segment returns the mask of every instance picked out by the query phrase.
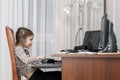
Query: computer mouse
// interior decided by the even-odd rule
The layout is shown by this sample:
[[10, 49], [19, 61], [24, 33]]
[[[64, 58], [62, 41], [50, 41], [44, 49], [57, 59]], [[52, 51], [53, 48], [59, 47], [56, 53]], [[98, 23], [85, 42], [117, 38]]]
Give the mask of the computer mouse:
[[56, 61], [54, 59], [50, 58], [44, 58], [46, 59], [42, 59], [41, 62], [44, 63], [55, 63]]
[[60, 52], [65, 52], [65, 50], [61, 50]]

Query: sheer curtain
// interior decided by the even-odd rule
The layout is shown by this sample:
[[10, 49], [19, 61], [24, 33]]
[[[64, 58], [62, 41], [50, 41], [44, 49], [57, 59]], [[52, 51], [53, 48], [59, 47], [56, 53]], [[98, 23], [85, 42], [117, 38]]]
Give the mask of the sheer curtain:
[[[82, 16], [82, 15], [79, 14], [83, 13], [79, 11], [80, 9], [79, 3], [82, 3], [79, 1], [84, 1], [82, 0], [0, 0], [0, 46], [0, 80], [12, 80], [12, 74], [10, 58], [8, 47], [5, 30], [5, 26], [7, 25], [10, 26], [16, 33], [17, 28], [22, 26], [25, 27], [29, 28], [33, 31], [35, 36], [34, 35], [33, 45], [31, 48], [31, 56], [43, 55], [47, 57], [51, 57], [51, 54], [57, 51], [57, 50], [66, 49], [72, 49], [76, 44], [76, 36], [78, 29], [82, 28], [81, 27], [80, 24]], [[90, 16], [92, 15], [92, 11], [86, 7], [88, 6], [86, 4], [85, 6], [85, 11], [84, 20], [84, 24], [81, 31], [80, 30], [79, 37], [78, 44], [82, 42], [83, 36], [85, 30], [98, 29], [99, 29], [99, 26], [96, 27], [92, 26], [91, 22], [85, 22], [86, 21], [93, 21], [92, 17], [88, 17]], [[90, 15], [87, 17], [85, 17], [86, 15]], [[64, 10], [67, 8], [68, 11]], [[90, 10], [91, 12], [87, 11], [88, 10], [86, 9]], [[99, 13], [100, 15], [102, 14], [100, 13]]]
[[75, 45], [76, 46], [81, 45], [83, 40], [85, 31], [88, 30], [96, 30], [101, 29], [101, 19], [103, 15], [103, 4], [104, 0], [59, 0], [57, 1], [56, 2], [56, 28], [55, 26], [56, 34], [58, 36], [60, 36], [60, 39], [59, 37], [56, 37], [56, 41], [59, 41], [59, 43], [57, 43], [55, 48], [60, 49], [73, 49]]
[[12, 80], [12, 74], [10, 58], [8, 47], [5, 30], [5, 26], [7, 25], [11, 27], [16, 33], [17, 28], [22, 26], [25, 27], [29, 28], [33, 31], [35, 36], [34, 38], [33, 45], [31, 49], [31, 54], [32, 56], [43, 55], [47, 57], [51, 57], [51, 53], [54, 53], [55, 49], [55, 18], [56, 0], [0, 0], [0, 45], [1, 43], [0, 50], [0, 80]]

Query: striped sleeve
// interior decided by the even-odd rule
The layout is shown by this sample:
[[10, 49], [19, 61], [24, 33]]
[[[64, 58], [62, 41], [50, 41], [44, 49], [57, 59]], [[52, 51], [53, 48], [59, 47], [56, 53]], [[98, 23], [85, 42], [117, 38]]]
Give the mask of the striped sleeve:
[[24, 48], [20, 47], [16, 47], [15, 49], [15, 53], [16, 55], [23, 63], [28, 64], [33, 63], [38, 61], [40, 60], [36, 57], [31, 57], [25, 53]]

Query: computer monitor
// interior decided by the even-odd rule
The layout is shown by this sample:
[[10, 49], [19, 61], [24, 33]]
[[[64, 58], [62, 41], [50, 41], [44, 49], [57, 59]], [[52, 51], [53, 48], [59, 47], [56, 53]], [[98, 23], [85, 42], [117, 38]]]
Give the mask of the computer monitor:
[[115, 34], [113, 28], [113, 22], [110, 22], [109, 29], [109, 34], [108, 41], [107, 48], [106, 52], [117, 52], [117, 42]]
[[104, 14], [103, 18], [102, 16], [101, 25], [101, 29], [100, 42], [99, 46], [100, 50], [104, 50], [106, 47], [108, 42], [109, 30], [109, 22], [110, 22], [107, 18], [107, 14]]
[[75, 46], [74, 49], [75, 50], [84, 50], [82, 49], [94, 52], [98, 52], [99, 51], [98, 48], [100, 40], [100, 35], [101, 31], [99, 30], [94, 30], [90, 31], [86, 31], [85, 34], [83, 42], [83, 44], [79, 46]]
[[113, 27], [113, 23], [108, 20], [107, 18], [107, 14], [106, 13], [103, 17], [101, 23], [102, 21], [101, 27], [102, 27], [101, 31], [100, 42], [100, 50], [104, 52], [117, 52], [117, 44], [116, 37], [114, 33]]

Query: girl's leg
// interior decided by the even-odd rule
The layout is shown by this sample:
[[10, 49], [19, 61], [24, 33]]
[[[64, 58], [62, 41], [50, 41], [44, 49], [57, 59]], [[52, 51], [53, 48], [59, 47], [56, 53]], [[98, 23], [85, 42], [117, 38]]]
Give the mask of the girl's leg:
[[30, 78], [29, 80], [45, 80], [45, 73], [39, 69], [36, 69], [36, 70]]
[[51, 71], [49, 72], [45, 72], [46, 76], [46, 80], [61, 80], [61, 72], [59, 71]]
[[39, 69], [36, 69], [36, 70], [33, 74], [29, 80], [61, 80], [61, 72], [60, 71], [56, 71], [44, 72]]

